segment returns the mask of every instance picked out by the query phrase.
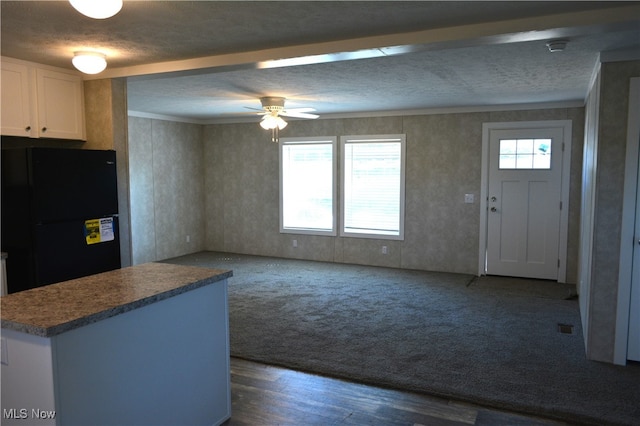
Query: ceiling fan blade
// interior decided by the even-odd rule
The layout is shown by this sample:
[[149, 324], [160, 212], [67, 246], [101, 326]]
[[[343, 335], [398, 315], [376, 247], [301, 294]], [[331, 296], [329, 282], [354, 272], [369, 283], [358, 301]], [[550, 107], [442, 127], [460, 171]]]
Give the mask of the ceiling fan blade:
[[288, 117], [299, 118], [311, 119], [315, 119], [319, 117], [319, 115], [306, 113], [305, 112], [289, 111], [284, 111], [279, 114], [279, 115]]
[[245, 109], [247, 109], [256, 111], [261, 112], [265, 112], [263, 108], [256, 108], [244, 106]]
[[254, 112], [233, 112], [229, 113], [224, 113], [221, 115], [230, 116], [263, 116], [267, 115], [266, 113]]
[[291, 113], [307, 113], [315, 111], [315, 109], [310, 107], [305, 107], [301, 108], [286, 108], [284, 112]]

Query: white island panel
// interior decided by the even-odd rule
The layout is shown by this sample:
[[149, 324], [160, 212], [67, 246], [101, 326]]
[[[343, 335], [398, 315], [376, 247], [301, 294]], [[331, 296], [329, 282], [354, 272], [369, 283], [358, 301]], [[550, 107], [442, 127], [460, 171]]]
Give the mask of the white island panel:
[[157, 263], [150, 263], [107, 272], [0, 297], [0, 314], [2, 325], [2, 356], [0, 409], [2, 413], [1, 425], [173, 425], [182, 424], [211, 426], [223, 423], [231, 414], [227, 278], [233, 275], [230, 271]]
[[2, 417], [0, 423], [4, 426], [23, 425], [34, 425], [43, 426], [56, 425], [51, 339], [4, 329], [1, 334], [2, 353], [1, 385]]
[[179, 424], [200, 425], [218, 425], [230, 417], [229, 348], [228, 335], [227, 288], [225, 280], [53, 337], [59, 425], [175, 425]]

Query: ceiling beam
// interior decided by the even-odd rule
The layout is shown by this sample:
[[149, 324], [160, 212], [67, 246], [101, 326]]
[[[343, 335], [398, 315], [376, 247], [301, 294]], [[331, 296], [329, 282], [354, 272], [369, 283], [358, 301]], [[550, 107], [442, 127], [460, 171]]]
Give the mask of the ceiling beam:
[[551, 15], [425, 30], [379, 36], [374, 36], [253, 51], [203, 57], [108, 69], [99, 75], [85, 76], [86, 80], [129, 77], [139, 79], [149, 79], [202, 74], [241, 69], [254, 69], [359, 59], [402, 54], [418, 51], [500, 44], [573, 37], [613, 28], [623, 30], [637, 28], [640, 5], [633, 5], [604, 9]]

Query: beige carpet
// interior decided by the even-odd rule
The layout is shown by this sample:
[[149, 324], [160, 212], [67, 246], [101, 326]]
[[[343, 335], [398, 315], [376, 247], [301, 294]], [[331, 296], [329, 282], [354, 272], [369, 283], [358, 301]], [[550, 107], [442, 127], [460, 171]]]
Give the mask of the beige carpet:
[[619, 367], [585, 360], [577, 297], [573, 293], [573, 286], [542, 281], [403, 270], [209, 252], [169, 260], [174, 263], [233, 269], [229, 290], [231, 352], [233, 356], [376, 385], [410, 390], [579, 423], [594, 424], [638, 424], [640, 417], [640, 366]]

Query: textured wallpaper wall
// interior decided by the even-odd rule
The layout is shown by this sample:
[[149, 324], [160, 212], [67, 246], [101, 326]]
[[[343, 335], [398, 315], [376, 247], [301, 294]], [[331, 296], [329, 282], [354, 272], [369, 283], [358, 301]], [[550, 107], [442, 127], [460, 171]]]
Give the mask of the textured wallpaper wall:
[[620, 259], [621, 221], [623, 202], [628, 109], [629, 83], [630, 78], [640, 76], [640, 61], [602, 63], [601, 74], [598, 139], [597, 144], [597, 166], [595, 180], [595, 198], [593, 246], [589, 303], [586, 314], [588, 322], [588, 355], [590, 359], [608, 362], [613, 362], [617, 311], [619, 267]]
[[[270, 141], [270, 135], [254, 123], [209, 125], [205, 126], [129, 116], [129, 148], [133, 259], [135, 264], [173, 257], [206, 249], [260, 255], [476, 274], [478, 255], [482, 129], [483, 122], [572, 119], [573, 123], [573, 145], [571, 177], [568, 282], [576, 281], [580, 198], [581, 161], [584, 121], [584, 108], [559, 109], [317, 120], [291, 121], [281, 136], [311, 136], [406, 133], [407, 137], [405, 241], [284, 234], [279, 233], [279, 181], [278, 146]], [[465, 205], [463, 196], [468, 193], [476, 195], [476, 203]], [[388, 246], [388, 254], [382, 254], [382, 245]]]
[[133, 265], [178, 256], [203, 250], [205, 246], [204, 172], [202, 126], [198, 125], [133, 117], [129, 117], [129, 150], [131, 217]]
[[[256, 124], [206, 125], [204, 131], [206, 249], [262, 255], [475, 274], [478, 262], [479, 218], [479, 201], [481, 169], [482, 122], [572, 119], [573, 123], [573, 145], [571, 177], [568, 283], [576, 280], [580, 199], [581, 161], [584, 121], [584, 108], [491, 112], [299, 121], [291, 121], [281, 137], [406, 133], [407, 139], [405, 241], [279, 234], [278, 189], [278, 146], [270, 142], [270, 136]], [[464, 204], [465, 193], [473, 193], [477, 198], [475, 204]], [[381, 254], [382, 245], [388, 246], [388, 254]], [[297, 239], [297, 247], [293, 247], [292, 240]]]

